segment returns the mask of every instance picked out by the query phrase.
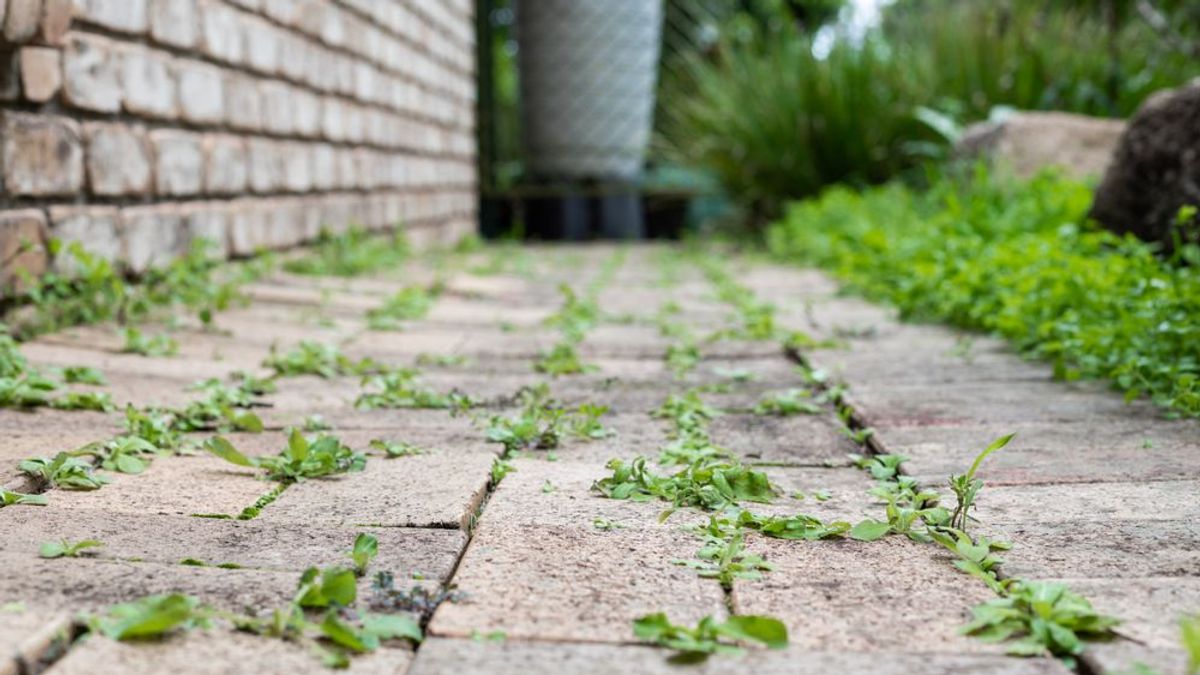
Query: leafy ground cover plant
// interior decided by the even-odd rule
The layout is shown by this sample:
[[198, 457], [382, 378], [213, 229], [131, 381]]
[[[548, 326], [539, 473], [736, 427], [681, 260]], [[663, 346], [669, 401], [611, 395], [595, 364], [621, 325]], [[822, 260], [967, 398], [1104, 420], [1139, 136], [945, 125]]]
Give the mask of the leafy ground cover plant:
[[338, 474], [362, 471], [366, 463], [366, 456], [346, 446], [334, 436], [320, 435], [313, 439], [306, 438], [298, 429], [291, 429], [287, 446], [278, 456], [250, 457], [240, 452], [225, 438], [216, 436], [207, 441], [204, 448], [216, 456], [236, 465], [265, 470], [267, 479], [287, 484]]
[[75, 558], [90, 553], [96, 548], [103, 547], [104, 543], [98, 540], [89, 539], [76, 542], [71, 542], [66, 539], [62, 539], [56, 542], [43, 542], [39, 548], [39, 557], [46, 559], [52, 559], [66, 557]]
[[969, 178], [934, 177], [930, 189], [919, 194], [897, 184], [859, 193], [835, 187], [817, 199], [793, 205], [786, 218], [769, 230], [769, 249], [780, 259], [825, 267], [841, 280], [847, 289], [896, 305], [905, 319], [944, 322], [1005, 337], [1025, 354], [1051, 361], [1060, 379], [1105, 378], [1132, 399], [1145, 395], [1172, 415], [1200, 416], [1200, 324], [1189, 319], [1200, 311], [1200, 277], [1189, 260], [1195, 248], [1182, 247], [1175, 261], [1161, 259], [1152, 246], [1100, 230], [1085, 221], [1092, 194], [1088, 186], [1046, 173], [1026, 182], [1005, 180], [979, 171]]
[[1011, 585], [1007, 596], [995, 599], [973, 608], [974, 620], [962, 629], [963, 633], [990, 642], [1009, 642], [1008, 653], [1020, 656], [1057, 656], [1069, 665], [1074, 666], [1076, 657], [1084, 651], [1084, 639], [1113, 638], [1113, 628], [1120, 623], [1117, 619], [1097, 613], [1087, 599], [1069, 590], [1064, 584], [1027, 581], [1022, 580]]
[[782, 649], [788, 645], [788, 635], [786, 627], [782, 622], [772, 617], [747, 615], [734, 616], [721, 623], [710, 617], [704, 617], [694, 628], [673, 624], [664, 613], [657, 613], [640, 617], [633, 622], [634, 635], [639, 639], [680, 652], [678, 661], [698, 661], [712, 654], [731, 655], [741, 654], [744, 650], [737, 644], [741, 642], [758, 643], [772, 649]]
[[320, 234], [314, 247], [306, 256], [285, 262], [283, 266], [286, 271], [302, 275], [351, 277], [398, 268], [410, 257], [411, 249], [403, 232], [398, 230], [390, 236], [376, 236], [361, 228], [356, 227], [339, 234], [325, 230]]

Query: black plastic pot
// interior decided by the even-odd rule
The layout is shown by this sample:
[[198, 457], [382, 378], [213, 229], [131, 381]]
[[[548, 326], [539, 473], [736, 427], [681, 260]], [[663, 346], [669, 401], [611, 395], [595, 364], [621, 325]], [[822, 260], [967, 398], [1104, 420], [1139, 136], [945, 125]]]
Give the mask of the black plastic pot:
[[570, 195], [547, 197], [531, 197], [524, 200], [524, 215], [527, 237], [545, 240], [580, 241], [588, 239], [590, 234], [590, 217], [587, 198], [581, 196]]

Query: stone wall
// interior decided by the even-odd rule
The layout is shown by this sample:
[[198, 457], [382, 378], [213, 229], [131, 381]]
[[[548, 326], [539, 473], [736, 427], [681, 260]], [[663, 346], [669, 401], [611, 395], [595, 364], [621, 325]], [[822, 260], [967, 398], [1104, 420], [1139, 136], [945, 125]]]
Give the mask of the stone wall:
[[50, 238], [78, 242], [137, 273], [180, 254], [196, 236], [215, 240], [225, 256], [249, 255], [259, 248], [283, 249], [312, 239], [323, 226], [335, 230], [354, 223], [377, 230], [402, 224], [418, 238], [450, 240], [474, 230], [476, 210], [474, 28], [472, 0], [0, 0], [0, 166], [0, 253], [5, 281], [19, 266], [36, 273], [55, 263], [40, 245]]

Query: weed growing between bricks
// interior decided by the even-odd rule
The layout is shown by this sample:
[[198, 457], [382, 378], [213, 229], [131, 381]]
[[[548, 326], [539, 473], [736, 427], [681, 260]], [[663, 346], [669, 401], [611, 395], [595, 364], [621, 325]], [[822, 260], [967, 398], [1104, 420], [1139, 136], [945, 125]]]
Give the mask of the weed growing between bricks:
[[563, 305], [559, 310], [545, 319], [544, 325], [558, 329], [561, 338], [549, 351], [542, 354], [533, 366], [537, 372], [553, 376], [574, 375], [596, 371], [594, 366], [583, 363], [577, 352], [577, 346], [604, 317], [597, 304], [596, 298], [602, 289], [609, 284], [625, 260], [625, 250], [620, 249], [606, 260], [599, 272], [581, 295], [565, 283], [558, 288], [563, 296]]
[[1003, 577], [1000, 567], [1004, 560], [999, 555], [1013, 544], [967, 533], [971, 511], [985, 482], [976, 476], [985, 459], [1011, 442], [1013, 434], [1000, 437], [982, 450], [965, 473], [950, 476], [948, 483], [957, 502], [953, 511], [940, 506], [941, 496], [937, 491], [924, 488], [902, 471], [906, 456], [880, 453], [872, 440], [874, 430], [861, 424], [844, 399], [845, 385], [829, 383], [826, 374], [811, 368], [796, 345], [786, 345], [786, 353], [800, 364], [809, 383], [823, 388], [823, 394], [836, 405], [845, 435], [864, 449], [862, 454], [851, 455], [852, 461], [878, 481], [869, 493], [885, 504], [886, 521], [867, 519], [850, 529], [850, 537], [867, 543], [891, 535], [903, 535], [916, 542], [940, 544], [955, 557], [953, 564], [958, 569], [984, 582], [998, 597], [972, 609], [973, 618], [960, 632], [990, 642], [1008, 642], [1008, 653], [1017, 656], [1054, 656], [1073, 669], [1088, 640], [1109, 640], [1117, 635], [1114, 631], [1120, 620], [1097, 613], [1087, 599], [1061, 584]]
[[157, 639], [177, 633], [211, 629], [219, 625], [226, 625], [240, 632], [292, 642], [308, 648], [330, 668], [346, 668], [354, 656], [374, 652], [389, 643], [420, 643], [424, 636], [420, 622], [389, 607], [379, 614], [362, 609], [360, 604], [376, 605], [375, 599], [361, 604], [357, 578], [363, 576], [378, 550], [378, 543], [372, 535], [359, 534], [347, 556], [354, 562], [352, 567], [309, 568], [300, 577], [294, 597], [285, 607], [245, 614], [220, 610], [206, 604], [198, 597], [182, 594], [150, 595], [78, 618], [84, 633], [120, 641]]
[[274, 266], [273, 256], [264, 255], [242, 264], [231, 264], [216, 260], [212, 254], [212, 243], [198, 238], [184, 256], [161, 268], [151, 268], [135, 281], [131, 281], [117, 271], [110, 262], [86, 251], [77, 241], [65, 246], [55, 239], [48, 245], [51, 255], [69, 260], [68, 272], [52, 271], [37, 279], [26, 276], [24, 295], [15, 299], [16, 305], [9, 307], [8, 318], [14, 337], [26, 339], [72, 326], [93, 324], [111, 320], [123, 326], [149, 318], [157, 311], [184, 309], [194, 313], [204, 327], [212, 329], [217, 312], [247, 300], [239, 289], [244, 283], [261, 277]]
[[[1086, 639], [1110, 639], [1118, 620], [1096, 613], [1089, 602], [1063, 585], [1001, 577], [999, 552], [1010, 548], [1010, 544], [967, 534], [969, 513], [984, 483], [976, 475], [985, 458], [1006, 445], [1013, 436], [1002, 437], [983, 450], [965, 474], [951, 476], [949, 482], [957, 502], [954, 512], [940, 506], [940, 494], [923, 488], [901, 471], [905, 457], [872, 453], [872, 430], [861, 426], [843, 399], [844, 387], [829, 387], [824, 375], [808, 367], [799, 351], [802, 346], [811, 348], [819, 345], [802, 334], [790, 333], [781, 338], [785, 352], [801, 363], [807, 385], [818, 387], [821, 402], [835, 404], [846, 435], [868, 452], [851, 458], [878, 481], [871, 494], [885, 502], [887, 521], [865, 519], [852, 527], [847, 523], [824, 523], [802, 515], [791, 518], [786, 530], [807, 539], [847, 535], [865, 543], [898, 533], [919, 542], [939, 544], [956, 556], [955, 567], [985, 582], [999, 597], [973, 609], [974, 618], [961, 632], [990, 641], [1008, 641], [1010, 654], [1022, 656], [1054, 655], [1073, 667]], [[689, 565], [729, 586], [736, 579], [752, 579], [771, 568], [768, 562], [742, 549], [742, 529], [756, 529], [769, 537], [777, 522], [765, 522], [735, 504], [747, 496], [733, 493], [731, 503], [712, 502], [722, 509], [704, 530], [706, 545]], [[738, 285], [713, 261], [704, 266], [706, 276], [718, 289], [718, 296], [737, 310], [741, 326], [726, 332], [727, 336], [763, 340], [781, 339], [768, 306], [758, 302], [750, 290]], [[643, 488], [622, 488], [622, 496], [639, 495], [678, 499], [678, 487], [644, 471], [644, 458], [636, 469], [614, 466], [614, 477], [597, 482], [600, 491], [611, 495], [614, 487], [633, 483]], [[698, 397], [686, 407], [675, 401], [662, 410], [677, 416], [676, 434], [712, 416], [712, 412], [697, 407]], [[786, 394], [764, 400], [756, 412], [766, 414], [803, 406], [806, 397]], [[702, 450], [695, 461], [718, 462], [723, 453], [718, 450]]]

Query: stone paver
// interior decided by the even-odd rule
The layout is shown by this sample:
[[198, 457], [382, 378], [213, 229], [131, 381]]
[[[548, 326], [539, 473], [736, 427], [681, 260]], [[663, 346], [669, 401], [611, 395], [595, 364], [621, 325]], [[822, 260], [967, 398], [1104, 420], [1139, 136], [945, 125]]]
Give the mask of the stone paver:
[[[285, 429], [319, 414], [344, 443], [364, 451], [373, 438], [414, 443], [430, 453], [391, 460], [372, 454], [364, 471], [292, 484], [250, 521], [194, 517], [194, 513], [236, 515], [275, 487], [257, 472], [206, 455], [157, 458], [142, 475], [108, 474], [112, 483], [95, 492], [48, 491], [48, 507], [5, 507], [0, 518], [8, 543], [0, 555], [0, 603], [25, 602], [23, 613], [0, 613], [0, 647], [32, 663], [57, 654], [46, 637], [75, 614], [156, 592], [184, 592], [231, 611], [269, 611], [290, 601], [303, 568], [349, 564], [346, 554], [359, 531], [378, 537], [379, 554], [371, 566], [428, 589], [453, 588], [459, 593], [433, 610], [422, 645], [389, 644], [377, 654], [355, 659], [350, 673], [679, 673], [666, 651], [635, 644], [632, 620], [662, 610], [678, 624], [733, 612], [776, 615], [791, 629], [791, 647], [693, 665], [696, 673], [1067, 673], [1057, 660], [1006, 658], [1002, 648], [958, 635], [972, 606], [995, 596], [980, 582], [956, 570], [943, 549], [894, 535], [877, 542], [776, 540], [748, 533], [745, 546], [775, 566], [758, 579], [736, 579], [731, 591], [675, 561], [694, 559], [709, 513], [685, 508], [661, 520], [670, 503], [606, 500], [591, 488], [611, 460], [645, 456], [659, 475], [680, 470], [654, 464], [673, 427], [650, 415], [668, 396], [703, 386], [703, 401], [725, 411], [707, 424], [712, 440], [769, 477], [780, 494], [774, 503], [742, 505], [764, 515], [808, 514], [826, 521], [884, 517], [884, 505], [867, 493], [874, 481], [846, 457], [863, 449], [848, 438], [831, 404], [811, 416], [763, 417], [749, 412], [764, 395], [803, 385], [805, 376], [776, 340], [701, 342], [698, 367], [678, 377], [669, 370], [655, 314], [670, 301], [682, 310], [673, 317], [699, 339], [737, 325], [737, 315], [691, 261], [663, 268], [667, 248], [596, 246], [512, 251], [508, 267], [492, 269], [495, 252], [441, 258], [436, 269], [419, 258], [390, 274], [342, 280], [273, 273], [245, 288], [253, 302], [217, 314], [215, 331], [203, 331], [191, 316], [173, 329], [181, 354], [161, 359], [119, 353], [123, 340], [115, 326], [76, 327], [22, 346], [37, 365], [92, 365], [105, 371], [117, 403], [177, 406], [194, 399], [193, 382], [243, 369], [265, 376], [265, 356], [309, 339], [394, 366], [412, 366], [421, 355], [463, 356], [466, 364], [420, 366], [425, 387], [469, 393], [483, 405], [456, 417], [443, 410], [357, 409], [360, 377], [285, 377], [257, 409], [268, 431], [226, 436], [249, 456], [273, 455], [286, 447]], [[1002, 569], [1007, 576], [1063, 581], [1124, 622], [1119, 641], [1088, 647], [1089, 675], [1123, 672], [1139, 660], [1166, 673], [1181, 672], [1184, 657], [1176, 635], [1179, 615], [1200, 609], [1197, 565], [1200, 428], [1194, 421], [1168, 421], [1143, 402], [1126, 403], [1100, 382], [1055, 383], [1049, 365], [1020, 359], [1002, 341], [938, 327], [899, 323], [892, 310], [838, 294], [835, 283], [821, 273], [733, 259], [725, 262], [733, 278], [776, 307], [776, 325], [838, 343], [798, 355], [849, 390], [845, 400], [858, 420], [873, 427], [872, 449], [908, 455], [907, 473], [939, 490], [992, 439], [1015, 430], [1018, 438], [984, 464], [975, 531], [1013, 541]], [[89, 638], [49, 665], [51, 673], [93, 672], [98, 662], [124, 672], [311, 672], [319, 666], [304, 647], [232, 632], [221, 622], [211, 630], [142, 645]], [[608, 405], [602, 423], [616, 434], [589, 442], [568, 437], [554, 450], [530, 450], [510, 460], [513, 470], [496, 485], [491, 470], [503, 447], [485, 439], [490, 416], [516, 414], [516, 391], [543, 382], [563, 406]], [[20, 460], [107, 439], [121, 430], [121, 414], [0, 410], [0, 476], [7, 487], [32, 488], [12, 467]], [[577, 345], [594, 372], [552, 378], [534, 371], [535, 360], [561, 338], [544, 320], [562, 305], [558, 284], [594, 294], [604, 317]], [[444, 289], [427, 315], [394, 331], [369, 330], [366, 313], [405, 286], [436, 281]], [[45, 561], [35, 557], [41, 541], [99, 538], [107, 545], [85, 559]], [[617, 254], [625, 258], [606, 283], [592, 286]], [[186, 557], [235, 569], [181, 565]], [[2, 656], [0, 675], [18, 667], [13, 656]], [[500, 630], [505, 641], [469, 639]]]
[[247, 568], [299, 573], [311, 566], [336, 566], [346, 563], [346, 554], [358, 532], [369, 532], [379, 540], [379, 555], [373, 562], [374, 570], [390, 570], [404, 578], [415, 572], [427, 579], [448, 580], [465, 542], [465, 534], [454, 530], [410, 528], [336, 528], [313, 524], [275, 524], [262, 519], [239, 521], [147, 514], [122, 514], [118, 520], [110, 510], [87, 513], [59, 508], [57, 498], [43, 509], [19, 511], [6, 517], [10, 542], [5, 551], [34, 557], [41, 543], [65, 538], [72, 542], [95, 538], [105, 544], [89, 556], [98, 559], [131, 560], [170, 564], [190, 559], [214, 565], [236, 565]]
[[456, 454], [436, 454], [370, 462], [362, 473], [324, 480], [307, 481], [291, 487], [262, 513], [261, 520], [272, 523], [315, 523], [344, 526], [413, 527], [467, 527], [485, 494], [493, 455], [482, 452]]
[[[165, 672], [184, 672], [202, 675], [224, 675], [231, 672], [259, 673], [265, 675], [292, 675], [298, 672], [311, 672], [320, 666], [316, 657], [303, 646], [276, 639], [263, 638], [232, 632], [215, 631], [180, 637], [157, 643], [131, 644], [96, 637], [75, 648], [47, 672], [53, 675], [89, 675], [96, 672], [97, 663], [112, 671], [137, 675], [155, 675]], [[397, 645], [354, 659], [350, 667], [342, 672], [358, 675], [391, 675], [404, 672], [412, 659], [412, 652]]]
[[[966, 575], [953, 573], [941, 555], [930, 555], [925, 546], [895, 536], [877, 542], [827, 541], [803, 544], [753, 537], [747, 547], [763, 556], [777, 568], [757, 583], [738, 585], [733, 593], [738, 613], [774, 615], [788, 624], [792, 645], [813, 650], [896, 651], [912, 648], [949, 653], [1001, 653], [1003, 649], [962, 636], [957, 631], [970, 617], [968, 608], [994, 597], [988, 589]], [[888, 607], [904, 608], [900, 611], [889, 611]]]
[[692, 623], [707, 615], [721, 616], [726, 606], [720, 587], [697, 577], [696, 573], [670, 563], [670, 559], [691, 557], [697, 542], [691, 534], [668, 530], [625, 529], [599, 534], [574, 527], [549, 527], [483, 523], [478, 528], [454, 578], [465, 599], [440, 606], [429, 628], [437, 636], [468, 637], [474, 632], [504, 631], [510, 639], [568, 640], [594, 642], [626, 642], [632, 639], [631, 623], [636, 617], [663, 610], [676, 620]]
[[905, 675], [916, 672], [932, 675], [956, 675], [963, 673], [986, 675], [1064, 675], [1071, 672], [1056, 661], [1041, 659], [1015, 659], [995, 656], [931, 654], [915, 652], [881, 658], [877, 653], [813, 651], [796, 648], [776, 651], [756, 650], [739, 657], [711, 658], [701, 663], [682, 666], [671, 662], [661, 651], [646, 647], [574, 643], [534, 643], [515, 641], [492, 643], [458, 639], [434, 638], [423, 644], [409, 673], [413, 675], [443, 675], [460, 672], [487, 672], [499, 675], [555, 675], [561, 673], [584, 675], [620, 675], [631, 672], [653, 675], [669, 675], [682, 672], [698, 675], [734, 675], [748, 673], [767, 675], [824, 675], [828, 673], [872, 673], [880, 675]]

